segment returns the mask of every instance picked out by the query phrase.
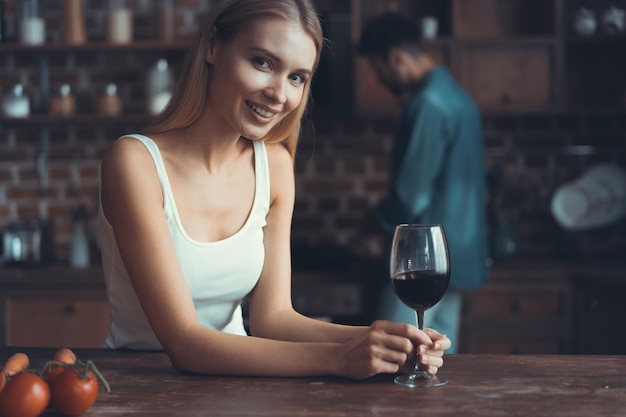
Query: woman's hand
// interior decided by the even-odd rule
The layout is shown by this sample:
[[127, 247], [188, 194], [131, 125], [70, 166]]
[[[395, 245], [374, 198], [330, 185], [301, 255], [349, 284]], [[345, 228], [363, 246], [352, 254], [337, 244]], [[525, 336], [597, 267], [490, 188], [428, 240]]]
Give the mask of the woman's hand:
[[376, 321], [357, 336], [341, 345], [339, 357], [339, 374], [356, 379], [363, 379], [381, 373], [393, 373], [411, 370], [415, 363], [417, 350], [419, 353], [419, 361], [428, 367], [428, 373], [435, 374], [443, 364], [443, 353], [450, 345], [450, 340], [431, 329], [421, 331], [412, 325], [387, 321]]
[[425, 366], [426, 371], [431, 375], [435, 375], [438, 371], [439, 368], [443, 366], [443, 357], [444, 351], [448, 349], [451, 345], [451, 341], [446, 336], [439, 333], [433, 329], [427, 328], [423, 330], [430, 338], [433, 344], [421, 344], [417, 346], [417, 356], [413, 355], [401, 368], [400, 371], [404, 373], [412, 372], [414, 368], [416, 358], [419, 358], [420, 363]]

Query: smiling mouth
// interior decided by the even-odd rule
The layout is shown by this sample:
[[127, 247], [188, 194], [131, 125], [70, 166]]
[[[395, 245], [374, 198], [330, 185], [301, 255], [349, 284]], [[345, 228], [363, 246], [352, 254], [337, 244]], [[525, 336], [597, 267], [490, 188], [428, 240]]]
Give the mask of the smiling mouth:
[[257, 114], [262, 117], [265, 118], [269, 118], [273, 116], [279, 112], [274, 112], [257, 106], [247, 101], [246, 100], [246, 105]]

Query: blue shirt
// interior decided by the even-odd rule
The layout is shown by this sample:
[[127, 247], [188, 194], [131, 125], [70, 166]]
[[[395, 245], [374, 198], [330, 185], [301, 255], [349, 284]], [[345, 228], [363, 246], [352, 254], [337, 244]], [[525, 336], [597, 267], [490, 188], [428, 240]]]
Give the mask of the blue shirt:
[[405, 223], [443, 224], [450, 252], [451, 268], [451, 289], [479, 288], [487, 279], [487, 259], [488, 253], [482, 125], [479, 111], [471, 98], [453, 78], [445, 67], [436, 67], [424, 77], [415, 88], [402, 116], [396, 135], [391, 157], [391, 171], [388, 197], [377, 207], [377, 216], [381, 225], [391, 237], [396, 224]]

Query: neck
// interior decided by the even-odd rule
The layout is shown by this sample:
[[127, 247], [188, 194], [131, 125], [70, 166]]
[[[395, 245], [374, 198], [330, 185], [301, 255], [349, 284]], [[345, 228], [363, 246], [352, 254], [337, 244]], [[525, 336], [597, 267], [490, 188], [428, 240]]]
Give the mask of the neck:
[[231, 128], [224, 126], [223, 124], [215, 123], [203, 114], [196, 122], [189, 126], [182, 129], [182, 140], [187, 141], [187, 148], [193, 157], [202, 159], [204, 164], [210, 172], [218, 172], [226, 169], [235, 160], [239, 157], [247, 145], [247, 141]]

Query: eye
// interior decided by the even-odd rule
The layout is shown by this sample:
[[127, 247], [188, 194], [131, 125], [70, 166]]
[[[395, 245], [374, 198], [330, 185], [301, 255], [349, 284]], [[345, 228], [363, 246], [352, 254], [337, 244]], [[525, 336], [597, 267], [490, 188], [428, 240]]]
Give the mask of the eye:
[[293, 74], [292, 73], [289, 77], [292, 81], [298, 84], [302, 84], [306, 83], [307, 79], [304, 75], [297, 73]]
[[263, 58], [259, 57], [256, 57], [252, 59], [252, 60], [255, 65], [261, 68], [269, 68], [270, 64], [271, 63], [267, 60]]

